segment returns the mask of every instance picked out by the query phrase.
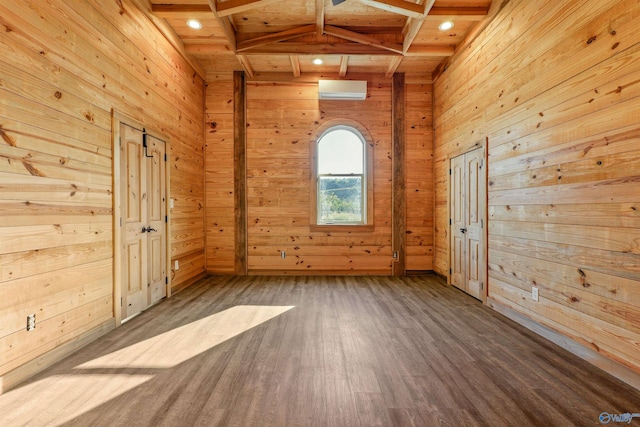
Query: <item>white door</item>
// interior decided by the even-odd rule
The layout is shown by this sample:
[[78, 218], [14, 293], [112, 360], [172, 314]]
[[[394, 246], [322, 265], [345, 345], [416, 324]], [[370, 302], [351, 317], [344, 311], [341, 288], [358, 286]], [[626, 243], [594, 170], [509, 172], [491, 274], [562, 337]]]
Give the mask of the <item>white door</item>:
[[485, 254], [484, 253], [484, 214], [486, 207], [485, 193], [486, 178], [483, 166], [483, 156], [484, 150], [480, 148], [451, 159], [450, 168], [450, 180], [451, 220], [450, 234], [451, 238], [450, 247], [451, 283], [455, 286], [478, 299], [483, 299]]
[[167, 243], [166, 218], [165, 143], [135, 128], [120, 124], [120, 151], [122, 232], [121, 287], [121, 318], [125, 319], [137, 314], [166, 295], [166, 247]]

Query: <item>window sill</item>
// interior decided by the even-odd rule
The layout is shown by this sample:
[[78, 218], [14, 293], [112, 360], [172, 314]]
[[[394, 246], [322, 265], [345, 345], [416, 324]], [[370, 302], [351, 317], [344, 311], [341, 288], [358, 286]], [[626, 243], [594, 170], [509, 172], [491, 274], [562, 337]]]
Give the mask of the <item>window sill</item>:
[[374, 232], [374, 225], [370, 224], [343, 224], [310, 224], [310, 230], [316, 232]]

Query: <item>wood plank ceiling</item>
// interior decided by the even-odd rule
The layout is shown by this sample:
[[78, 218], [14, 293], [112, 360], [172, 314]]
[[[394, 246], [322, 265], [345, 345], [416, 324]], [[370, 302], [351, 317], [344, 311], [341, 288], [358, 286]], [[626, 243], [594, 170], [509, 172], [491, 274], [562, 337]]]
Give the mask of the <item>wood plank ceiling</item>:
[[[431, 75], [445, 59], [453, 54], [466, 35], [473, 32], [488, 15], [492, 0], [419, 0], [415, 2], [404, 0], [287, 0], [171, 0], [152, 0], [152, 13], [159, 18], [165, 19], [184, 43], [187, 52], [193, 55], [208, 72], [218, 72], [244, 70], [251, 78], [257, 74], [279, 72], [298, 78], [304, 73], [329, 73], [344, 77], [349, 73], [383, 73], [390, 77], [395, 71]], [[452, 29], [441, 31], [438, 26], [447, 19], [455, 23]], [[187, 24], [188, 19], [197, 19], [202, 25], [201, 29], [192, 29]], [[313, 63], [317, 59], [323, 60], [321, 65]]]

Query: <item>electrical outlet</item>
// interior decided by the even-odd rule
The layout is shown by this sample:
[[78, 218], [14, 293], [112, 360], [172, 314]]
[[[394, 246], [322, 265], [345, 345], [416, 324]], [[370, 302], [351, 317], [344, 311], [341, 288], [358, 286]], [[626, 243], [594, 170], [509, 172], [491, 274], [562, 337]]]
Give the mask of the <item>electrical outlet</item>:
[[397, 260], [399, 257], [398, 251], [393, 251], [393, 259]]
[[177, 260], [175, 260], [174, 267], [175, 270], [179, 270], [179, 261]]
[[173, 209], [174, 207], [174, 200], [175, 199], [171, 198], [170, 197], [169, 204], [170, 209]]
[[533, 301], [539, 301], [539, 290], [537, 287], [533, 286], [532, 285], [531, 293], [531, 297]]
[[286, 258], [286, 251], [281, 251], [281, 258], [284, 259]]
[[26, 329], [27, 331], [31, 331], [35, 329], [36, 325], [36, 318], [35, 314], [29, 314], [27, 317], [27, 322]]

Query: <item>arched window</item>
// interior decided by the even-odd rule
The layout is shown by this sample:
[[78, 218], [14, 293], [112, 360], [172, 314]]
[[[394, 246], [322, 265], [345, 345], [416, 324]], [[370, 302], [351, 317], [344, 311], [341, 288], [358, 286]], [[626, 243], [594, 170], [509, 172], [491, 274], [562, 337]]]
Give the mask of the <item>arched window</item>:
[[323, 132], [316, 142], [315, 169], [315, 220], [317, 225], [368, 225], [369, 187], [368, 165], [369, 149], [363, 134], [353, 127], [344, 125], [336, 125]]

